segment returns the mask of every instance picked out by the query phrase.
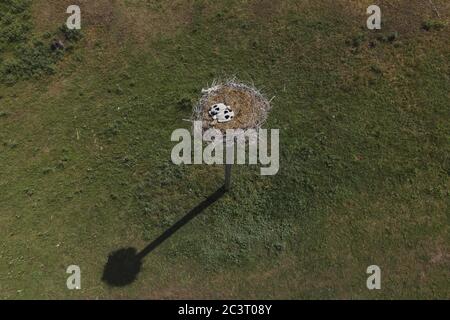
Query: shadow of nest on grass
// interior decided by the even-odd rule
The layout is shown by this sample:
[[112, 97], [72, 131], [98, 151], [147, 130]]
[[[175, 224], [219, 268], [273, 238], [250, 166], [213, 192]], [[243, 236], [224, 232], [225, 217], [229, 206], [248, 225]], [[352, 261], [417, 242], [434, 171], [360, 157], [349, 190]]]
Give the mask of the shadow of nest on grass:
[[191, 210], [146, 247], [139, 252], [134, 248], [129, 247], [120, 249], [111, 253], [108, 258], [107, 262], [104, 267], [102, 281], [113, 287], [122, 287], [130, 284], [134, 282], [141, 271], [143, 259], [177, 231], [202, 212], [222, 197], [226, 192], [223, 186], [216, 191]]

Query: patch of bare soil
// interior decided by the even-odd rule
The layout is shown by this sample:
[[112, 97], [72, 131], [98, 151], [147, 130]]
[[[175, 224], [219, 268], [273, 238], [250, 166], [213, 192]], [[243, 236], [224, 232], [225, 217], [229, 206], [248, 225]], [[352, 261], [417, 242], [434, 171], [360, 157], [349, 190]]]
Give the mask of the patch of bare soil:
[[69, 15], [66, 11], [69, 5], [78, 5], [81, 10], [81, 21], [83, 34], [88, 35], [86, 42], [94, 44], [98, 37], [103, 41], [106, 35], [112, 42], [124, 43], [126, 41], [144, 43], [161, 34], [168, 35], [175, 33], [179, 28], [190, 23], [192, 11], [192, 1], [166, 1], [156, 8], [149, 6], [144, 2], [128, 3], [115, 0], [98, 0], [94, 1], [88, 0], [38, 0], [33, 2], [33, 14], [36, 31], [40, 32], [53, 31], [65, 23]]

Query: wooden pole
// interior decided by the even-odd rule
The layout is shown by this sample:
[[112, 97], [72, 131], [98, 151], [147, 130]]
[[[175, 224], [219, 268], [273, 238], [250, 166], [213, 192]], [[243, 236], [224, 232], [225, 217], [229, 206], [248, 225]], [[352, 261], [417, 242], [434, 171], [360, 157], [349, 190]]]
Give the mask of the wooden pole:
[[226, 152], [225, 161], [225, 180], [224, 187], [225, 191], [229, 191], [231, 187], [232, 163], [233, 165], [234, 161], [234, 147], [235, 137], [226, 137], [225, 139], [224, 148]]
[[231, 178], [232, 168], [232, 164], [225, 164], [225, 183], [224, 185], [225, 191], [229, 191], [231, 187]]

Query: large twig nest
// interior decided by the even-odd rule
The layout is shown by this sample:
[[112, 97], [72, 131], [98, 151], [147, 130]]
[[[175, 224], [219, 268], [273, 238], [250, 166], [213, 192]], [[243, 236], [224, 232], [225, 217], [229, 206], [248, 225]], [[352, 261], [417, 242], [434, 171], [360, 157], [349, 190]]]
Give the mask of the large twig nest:
[[[235, 79], [224, 82], [215, 81], [210, 88], [202, 90], [202, 95], [197, 105], [194, 107], [192, 121], [202, 121], [202, 125], [203, 131], [207, 130], [211, 128], [218, 129], [224, 133], [229, 129], [254, 129], [258, 130], [266, 121], [270, 108], [270, 101], [258, 90], [252, 86], [238, 82]], [[214, 120], [209, 113], [212, 106], [222, 103], [229, 106], [234, 113], [234, 117], [231, 121], [222, 123]]]

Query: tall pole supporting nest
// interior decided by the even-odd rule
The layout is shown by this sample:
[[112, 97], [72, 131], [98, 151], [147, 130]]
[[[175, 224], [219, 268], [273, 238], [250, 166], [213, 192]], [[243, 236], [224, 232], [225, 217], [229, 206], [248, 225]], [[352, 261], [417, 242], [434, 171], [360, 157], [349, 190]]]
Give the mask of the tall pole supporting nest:
[[224, 185], [225, 191], [229, 191], [231, 187], [231, 178], [232, 168], [232, 164], [225, 164], [225, 183]]
[[[228, 146], [226, 135], [228, 129], [240, 130], [253, 130], [258, 131], [266, 120], [271, 107], [270, 102], [260, 91], [253, 86], [239, 82], [235, 79], [223, 81], [214, 81], [210, 88], [202, 90], [202, 95], [198, 103], [194, 107], [192, 121], [201, 121], [203, 133], [209, 129], [219, 129], [225, 138], [224, 143], [224, 148], [226, 152], [226, 156], [224, 176], [224, 187], [225, 191], [229, 191], [231, 187], [232, 168], [234, 160], [234, 147], [236, 140], [236, 136], [232, 137], [233, 143]], [[225, 121], [218, 121], [212, 115], [216, 116], [216, 113], [210, 113], [212, 107], [216, 108], [217, 106], [226, 107], [228, 111], [233, 113], [232, 119]], [[217, 115], [221, 116], [219, 110]]]
[[233, 164], [234, 156], [234, 143], [236, 140], [234, 136], [230, 139], [233, 139], [233, 143], [231, 144], [228, 143], [228, 139], [231, 137], [225, 137], [224, 142], [224, 149], [226, 150], [225, 167], [225, 178], [224, 187], [225, 191], [229, 191], [231, 188], [232, 162]]

